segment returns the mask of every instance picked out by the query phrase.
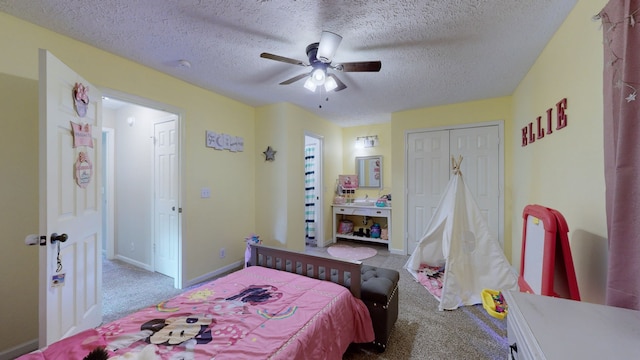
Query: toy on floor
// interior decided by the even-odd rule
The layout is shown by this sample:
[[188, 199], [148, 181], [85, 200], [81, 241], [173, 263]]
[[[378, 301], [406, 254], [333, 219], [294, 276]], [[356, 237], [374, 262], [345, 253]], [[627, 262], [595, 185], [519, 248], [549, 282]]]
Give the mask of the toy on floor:
[[508, 311], [508, 306], [505, 300], [501, 291], [499, 291], [488, 289], [484, 289], [482, 292], [482, 300], [483, 306], [488, 313], [492, 316], [499, 319], [503, 319], [506, 315]]
[[493, 295], [492, 298], [494, 302], [496, 312], [501, 313], [505, 312], [507, 308], [507, 305], [504, 299], [502, 292], [500, 292], [496, 295]]

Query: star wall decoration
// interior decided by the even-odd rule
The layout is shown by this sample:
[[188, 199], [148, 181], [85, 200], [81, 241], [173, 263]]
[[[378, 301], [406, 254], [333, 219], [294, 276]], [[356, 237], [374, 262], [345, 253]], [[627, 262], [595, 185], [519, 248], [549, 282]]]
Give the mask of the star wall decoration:
[[277, 151], [273, 150], [271, 146], [268, 146], [266, 150], [262, 153], [265, 155], [265, 161], [274, 161], [275, 159], [275, 155]]

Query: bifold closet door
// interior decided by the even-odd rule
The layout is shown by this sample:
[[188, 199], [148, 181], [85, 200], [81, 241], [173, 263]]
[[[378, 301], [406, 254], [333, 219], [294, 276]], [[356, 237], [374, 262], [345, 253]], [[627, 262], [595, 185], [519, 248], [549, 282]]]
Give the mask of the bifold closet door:
[[502, 234], [499, 233], [500, 219], [500, 190], [499, 167], [499, 150], [500, 142], [498, 126], [479, 127], [451, 130], [451, 139], [450, 143], [451, 155], [455, 156], [462, 155], [463, 159], [461, 168], [465, 183], [469, 188], [481, 210], [483, 216], [487, 222], [492, 235], [503, 245]]
[[450, 138], [449, 129], [440, 131], [428, 131], [408, 134], [407, 179], [407, 204], [408, 208], [407, 219], [407, 245], [408, 253], [411, 254], [422, 237], [423, 232], [436, 209], [448, 182], [451, 164], [450, 155]]
[[407, 134], [407, 253], [412, 253], [416, 245], [421, 239], [424, 230], [437, 206], [451, 176], [451, 156], [457, 158], [460, 154], [463, 158], [461, 167], [465, 182], [473, 194], [487, 222], [492, 233], [502, 245], [503, 241], [500, 231], [500, 189], [499, 168], [500, 142], [498, 126], [484, 126], [419, 132]]

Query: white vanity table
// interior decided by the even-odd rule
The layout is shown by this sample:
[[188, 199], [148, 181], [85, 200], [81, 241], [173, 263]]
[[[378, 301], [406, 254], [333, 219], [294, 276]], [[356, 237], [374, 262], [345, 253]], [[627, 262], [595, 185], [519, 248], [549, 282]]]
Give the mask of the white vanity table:
[[503, 294], [508, 305], [507, 324], [507, 332], [510, 349], [508, 359], [640, 359], [640, 311], [626, 309], [565, 299], [519, 292], [508, 291]]
[[[389, 246], [391, 235], [391, 207], [378, 207], [373, 204], [369, 205], [362, 205], [355, 203], [350, 204], [333, 205], [333, 242], [336, 242], [338, 238], [365, 241], [385, 244]], [[374, 238], [349, 234], [342, 234], [338, 233], [339, 224], [342, 219], [348, 219], [354, 222], [354, 231], [360, 228], [370, 227], [374, 223], [378, 223], [382, 227], [386, 226], [388, 233], [388, 239]], [[362, 222], [366, 216], [371, 218], [366, 226]]]

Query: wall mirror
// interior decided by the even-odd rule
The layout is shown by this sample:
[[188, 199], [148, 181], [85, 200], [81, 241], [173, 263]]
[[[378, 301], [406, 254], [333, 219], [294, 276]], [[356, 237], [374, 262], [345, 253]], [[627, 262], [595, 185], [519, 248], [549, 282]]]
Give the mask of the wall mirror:
[[356, 157], [356, 172], [358, 179], [358, 188], [376, 188], [383, 189], [382, 168], [382, 155], [378, 156], [374, 156]]

